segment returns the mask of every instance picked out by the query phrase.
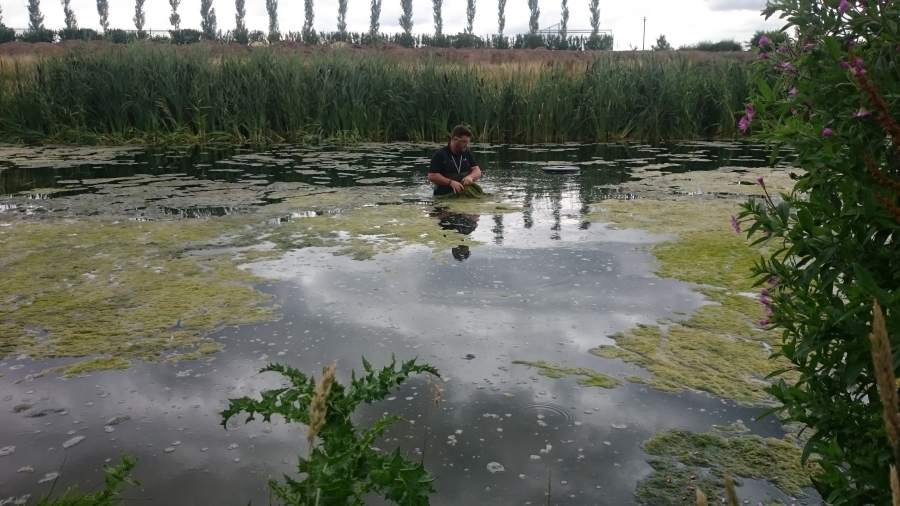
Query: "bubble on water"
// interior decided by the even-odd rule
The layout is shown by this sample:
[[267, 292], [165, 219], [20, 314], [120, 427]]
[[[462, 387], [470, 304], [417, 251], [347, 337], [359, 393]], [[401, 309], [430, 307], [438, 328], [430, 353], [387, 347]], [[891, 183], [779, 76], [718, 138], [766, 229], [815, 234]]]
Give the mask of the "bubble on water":
[[171, 443], [172, 446], [177, 446], [181, 444], [181, 442], [177, 440]]
[[228, 444], [227, 450], [232, 450], [238, 448], [238, 444], [234, 443], [233, 443], [229, 445]]
[[457, 434], [458, 435], [463, 433], [463, 430], [461, 429], [457, 429], [456, 431], [455, 429], [455, 434]]
[[233, 459], [234, 464], [235, 463], [238, 463], [242, 460], [238, 457], [237, 457]]
[[233, 418], [226, 423], [226, 430], [237, 430], [241, 428], [242, 426], [241, 422], [237, 419]]
[[641, 429], [641, 425], [636, 422], [629, 420], [614, 420], [610, 423], [610, 427], [617, 430], [623, 430], [633, 432]]
[[520, 474], [517, 476], [521, 479], [525, 479], [528, 477], [524, 474]]
[[62, 445], [64, 449], [66, 449], [78, 444], [85, 439], [85, 437], [80, 435], [72, 438], [66, 441]]
[[536, 424], [542, 427], [546, 427], [548, 425], [542, 420], [538, 420]]
[[52, 481], [58, 478], [60, 473], [56, 472], [52, 472], [50, 473], [46, 473], [39, 481], [38, 479], [38, 483], [43, 483]]
[[0, 448], [0, 456], [6, 456], [15, 453], [16, 447], [14, 446], [5, 446], [7, 447]]
[[180, 378], [184, 377], [188, 377], [192, 371], [191, 369], [184, 371], [180, 371], [175, 374], [175, 376]]
[[575, 426], [582, 426], [584, 422], [576, 421], [574, 423]]
[[566, 485], [568, 482], [564, 480], [560, 482], [562, 485]]
[[35, 471], [33, 467], [31, 466], [26, 466], [21, 468], [16, 472], [21, 473], [34, 473]]
[[94, 405], [93, 402], [88, 402], [84, 404], [86, 405], [84, 406], [91, 407]]
[[499, 432], [503, 432], [503, 429], [501, 428], [497, 428], [496, 431]]
[[538, 452], [544, 454], [545, 454], [552, 450], [552, 445], [548, 444], [547, 444], [544, 449], [542, 449]]
[[396, 397], [395, 397], [391, 396], [393, 397], [388, 397], [387, 399], [388, 401], [392, 401], [396, 399]]
[[414, 397], [410, 396], [408, 397], [406, 397], [405, 400], [410, 401], [414, 399]]
[[496, 462], [489, 462], [486, 467], [488, 471], [492, 473], [503, 472], [505, 471], [505, 468], [500, 464]]
[[200, 450], [201, 452], [205, 452], [209, 449], [205, 447], [203, 448], [201, 448]]
[[603, 444], [609, 446], [611, 446], [611, 442], [607, 441], [603, 441]]
[[175, 451], [175, 448], [173, 447], [168, 447], [164, 449], [165, 454], [166, 453], [171, 453]]
[[261, 430], [265, 433], [270, 433], [272, 432], [272, 428], [270, 426], [266, 426]]
[[530, 459], [533, 460], [540, 460], [541, 457], [538, 455], [530, 455]]

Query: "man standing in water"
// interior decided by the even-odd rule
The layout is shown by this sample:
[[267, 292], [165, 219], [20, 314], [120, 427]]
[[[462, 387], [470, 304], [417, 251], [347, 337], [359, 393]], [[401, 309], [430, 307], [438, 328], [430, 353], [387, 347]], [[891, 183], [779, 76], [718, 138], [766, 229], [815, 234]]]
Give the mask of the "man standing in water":
[[431, 160], [427, 178], [435, 184], [434, 192], [435, 196], [462, 192], [465, 186], [469, 186], [481, 177], [481, 171], [472, 153], [467, 148], [472, 136], [471, 130], [462, 125], [458, 125], [452, 130], [450, 142], [444, 147], [436, 151]]

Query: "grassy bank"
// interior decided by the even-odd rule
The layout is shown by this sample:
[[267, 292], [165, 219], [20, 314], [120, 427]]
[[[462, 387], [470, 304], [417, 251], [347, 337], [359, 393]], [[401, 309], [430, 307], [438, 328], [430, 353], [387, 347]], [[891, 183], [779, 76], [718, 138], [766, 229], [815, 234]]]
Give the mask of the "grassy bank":
[[689, 138], [737, 135], [735, 111], [742, 110], [748, 87], [747, 63], [727, 60], [699, 61], [677, 54], [622, 57], [604, 53], [582, 68], [563, 65], [509, 65], [502, 67], [451, 63], [437, 58], [415, 63], [393, 61], [377, 54], [336, 51], [307, 54], [276, 52], [261, 48], [248, 53], [212, 55], [207, 47], [183, 49], [134, 45], [122, 51], [100, 52], [78, 51], [21, 62], [4, 58], [0, 65], [0, 141], [97, 143], [239, 141], [261, 142], [322, 140], [443, 140], [452, 124], [471, 124], [479, 141], [526, 142], [594, 141], [628, 138], [645, 139]]

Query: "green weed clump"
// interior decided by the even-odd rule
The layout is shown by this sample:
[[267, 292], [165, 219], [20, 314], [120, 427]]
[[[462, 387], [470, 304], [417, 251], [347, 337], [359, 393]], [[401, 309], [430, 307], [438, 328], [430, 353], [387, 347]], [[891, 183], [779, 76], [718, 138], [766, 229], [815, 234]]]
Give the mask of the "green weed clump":
[[600, 141], [631, 138], [654, 139], [735, 136], [738, 132], [734, 111], [740, 110], [749, 90], [747, 63], [735, 60], [700, 61], [678, 54], [623, 58], [602, 54], [583, 68], [567, 69], [564, 65], [495, 67], [447, 62], [436, 56], [424, 62], [396, 62], [377, 54], [341, 51], [319, 52], [307, 55], [257, 48], [250, 53], [213, 55], [208, 48], [198, 46], [187, 49], [164, 45], [156, 47], [134, 44], [120, 51], [92, 52], [88, 47], [24, 64], [4, 63], [0, 72], [6, 78], [0, 90], [0, 141], [62, 141], [70, 143], [245, 141], [312, 141], [324, 139], [387, 141], [403, 140], [432, 141], [444, 140], [450, 127], [461, 122], [470, 125], [480, 141], [525, 142]]
[[767, 480], [783, 492], [793, 497], [805, 497], [802, 488], [812, 486], [810, 476], [817, 465], [805, 466], [801, 463], [802, 449], [790, 439], [763, 438], [755, 435], [739, 434], [727, 434], [729, 428], [700, 433], [677, 429], [658, 434], [644, 443], [643, 448], [651, 457], [648, 462], [655, 471], [638, 485], [636, 496], [640, 503], [667, 506], [676, 506], [684, 504], [695, 496], [695, 490], [701, 490], [717, 497], [726, 497], [726, 483], [728, 474], [747, 479], [761, 478]]
[[555, 379], [561, 379], [569, 375], [581, 376], [577, 382], [582, 386], [594, 386], [604, 388], [613, 388], [622, 384], [622, 382], [614, 378], [602, 374], [587, 368], [579, 367], [570, 367], [550, 364], [542, 360], [536, 362], [516, 360], [511, 363], [537, 368], [540, 375]]
[[92, 494], [79, 491], [76, 487], [72, 487], [59, 496], [52, 497], [53, 491], [43, 496], [36, 502], [34, 506], [112, 506], [121, 504], [125, 501], [118, 494], [126, 484], [139, 487], [140, 483], [131, 477], [131, 473], [139, 460], [122, 453], [122, 463], [114, 467], [104, 464], [103, 469], [106, 473], [103, 490]]

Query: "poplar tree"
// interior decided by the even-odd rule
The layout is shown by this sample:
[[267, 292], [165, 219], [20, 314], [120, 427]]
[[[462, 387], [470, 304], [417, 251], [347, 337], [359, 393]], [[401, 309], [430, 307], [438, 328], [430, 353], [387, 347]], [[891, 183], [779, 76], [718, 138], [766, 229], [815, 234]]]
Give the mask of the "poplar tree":
[[135, 0], [135, 15], [133, 19], [134, 23], [139, 35], [143, 35], [143, 29], [145, 22], [145, 14], [143, 8], [145, 0]]
[[567, 35], [567, 25], [569, 17], [569, 11], [567, 5], [568, 0], [561, 0], [561, 18], [560, 22], [559, 35], [562, 43], [566, 43], [565, 42]]
[[177, 12], [177, 9], [180, 3], [180, 0], [169, 0], [169, 3], [172, 9], [172, 12], [169, 19], [170, 23], [172, 26], [173, 30], [180, 30], [180, 16]]
[[467, 0], [467, 8], [466, 12], [467, 18], [467, 27], [466, 31], [470, 34], [474, 33], [473, 32], [473, 25], [475, 14], [475, 0]]
[[505, 26], [505, 10], [506, 0], [498, 0], [498, 34], [502, 37]]
[[538, 0], [528, 0], [528, 6], [531, 12], [529, 20], [529, 34], [537, 34], [539, 27], [539, 18], [540, 12], [538, 4]]
[[374, 36], [378, 35], [380, 27], [380, 22], [379, 24], [381, 8], [382, 0], [371, 0], [370, 28], [370, 35]]
[[304, 0], [304, 22], [302, 30], [304, 40], [310, 40], [310, 35], [315, 33], [313, 28], [314, 20], [314, 0]]
[[245, 20], [246, 17], [245, 0], [235, 0], [236, 9], [236, 13], [235, 17], [236, 25], [234, 33], [236, 42], [247, 44], [248, 40], [248, 32]]
[[589, 9], [590, 7], [590, 22], [592, 29], [591, 36], [595, 37], [599, 34], [600, 15], [599, 4], [599, 0], [590, 0]]
[[433, 15], [435, 31], [435, 38], [439, 40], [442, 36], [442, 4], [443, 0], [432, 0], [433, 6]]
[[96, 0], [97, 12], [98, 12], [100, 24], [105, 34], [109, 28], [108, 13], [109, 15], [109, 7], [108, 0]]
[[75, 13], [71, 7], [71, 0], [61, 0], [64, 12], [66, 29], [69, 30], [78, 30], [78, 25]]
[[41, 32], [45, 29], [43, 24], [44, 20], [44, 17], [40, 10], [40, 0], [29, 0], [27, 8], [29, 15], [29, 30], [33, 32]]
[[346, 33], [346, 20], [347, 4], [347, 0], [338, 0], [338, 20], [337, 29], [339, 33], [344, 34]]
[[217, 24], [215, 10], [212, 6], [213, 0], [201, 0], [201, 5], [200, 9], [201, 13], [201, 28], [206, 39], [210, 40], [214, 40], [216, 36]]
[[271, 43], [280, 39], [280, 35], [279, 30], [277, 14], [278, 3], [277, 0], [266, 0], [266, 7], [269, 19], [269, 31], [268, 38]]
[[402, 16], [399, 19], [399, 23], [405, 34], [411, 36], [413, 26], [412, 13], [412, 0], [401, 0], [401, 5], [403, 12]]

